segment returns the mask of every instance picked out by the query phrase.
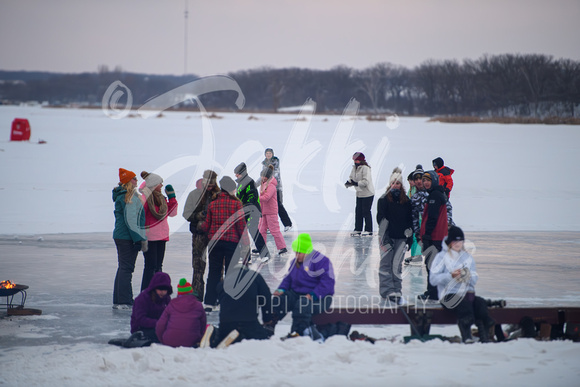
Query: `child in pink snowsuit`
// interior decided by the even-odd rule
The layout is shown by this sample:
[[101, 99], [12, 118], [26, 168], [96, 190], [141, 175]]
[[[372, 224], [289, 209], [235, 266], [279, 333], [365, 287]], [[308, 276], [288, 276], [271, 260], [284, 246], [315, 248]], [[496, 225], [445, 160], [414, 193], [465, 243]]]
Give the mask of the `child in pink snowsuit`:
[[278, 219], [277, 186], [277, 181], [273, 176], [273, 166], [269, 166], [261, 172], [260, 203], [262, 210], [262, 215], [259, 224], [259, 230], [265, 242], [267, 239], [267, 230], [269, 229], [274, 239], [279, 254], [283, 254], [287, 252], [285, 241], [280, 230]]

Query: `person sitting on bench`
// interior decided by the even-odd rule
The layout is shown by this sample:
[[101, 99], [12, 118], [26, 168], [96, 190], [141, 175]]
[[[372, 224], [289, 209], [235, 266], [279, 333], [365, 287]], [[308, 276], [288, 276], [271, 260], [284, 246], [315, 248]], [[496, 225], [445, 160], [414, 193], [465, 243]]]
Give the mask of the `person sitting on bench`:
[[474, 259], [464, 248], [464, 232], [458, 227], [451, 225], [441, 251], [435, 257], [431, 267], [430, 279], [431, 285], [436, 286], [440, 301], [444, 308], [454, 311], [457, 317], [457, 323], [464, 343], [472, 343], [471, 326], [474, 322], [478, 326], [480, 342], [490, 342], [489, 329], [495, 325], [495, 321], [489, 316], [486, 300], [475, 295], [475, 285], [478, 279]]

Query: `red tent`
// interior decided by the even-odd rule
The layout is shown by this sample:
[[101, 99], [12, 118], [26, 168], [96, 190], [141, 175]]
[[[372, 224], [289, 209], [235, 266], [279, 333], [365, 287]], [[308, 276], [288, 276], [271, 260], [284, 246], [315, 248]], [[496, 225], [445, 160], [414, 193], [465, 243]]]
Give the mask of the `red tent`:
[[27, 141], [30, 139], [31, 131], [30, 125], [28, 119], [19, 118], [15, 118], [12, 123], [12, 127], [11, 132], [10, 141]]

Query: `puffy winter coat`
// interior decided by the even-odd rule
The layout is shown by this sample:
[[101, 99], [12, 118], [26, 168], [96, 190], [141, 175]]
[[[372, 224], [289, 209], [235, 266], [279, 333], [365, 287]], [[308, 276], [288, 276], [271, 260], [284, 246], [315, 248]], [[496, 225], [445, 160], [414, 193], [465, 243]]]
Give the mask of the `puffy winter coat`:
[[238, 186], [236, 191], [236, 195], [241, 201], [244, 206], [255, 205], [258, 211], [262, 210], [261, 209], [258, 190], [257, 189], [254, 180], [246, 174], [245, 174], [237, 179]]
[[125, 202], [125, 197], [127, 190], [121, 185], [119, 185], [112, 190], [112, 196], [115, 206], [114, 212], [115, 220], [115, 224], [113, 234], [113, 239], [129, 240], [135, 242], [146, 240], [145, 225], [145, 214], [142, 203], [136, 190], [130, 204]]
[[219, 319], [221, 323], [244, 322], [258, 322], [258, 315], [259, 307], [261, 307], [263, 321], [269, 321], [272, 308], [271, 303], [271, 293], [267, 284], [261, 274], [242, 265], [238, 265], [233, 268], [228, 270], [224, 280], [218, 284], [217, 290], [220, 307]]
[[278, 183], [277, 188], [278, 191], [282, 191], [282, 182], [280, 172], [280, 162], [278, 158], [274, 156], [269, 160], [266, 158], [262, 161], [263, 169], [267, 169], [269, 165], [272, 165], [274, 169], [273, 173], [273, 177], [275, 178]]
[[[146, 236], [149, 241], [169, 241], [169, 232], [168, 217], [174, 217], [177, 213], [178, 204], [176, 198], [166, 199], [168, 208], [167, 215], [161, 220], [157, 219], [149, 209], [149, 203], [144, 198], [143, 204], [146, 219], [145, 223], [146, 227]], [[155, 205], [155, 210], [159, 212], [159, 206]]]
[[430, 191], [422, 216], [422, 221], [420, 231], [420, 233], [422, 240], [425, 235], [430, 236], [430, 240], [442, 241], [447, 234], [448, 229], [447, 202], [447, 198], [441, 186], [435, 186]]
[[162, 344], [174, 347], [191, 347], [200, 342], [206, 328], [206, 314], [202, 305], [193, 294], [188, 294], [179, 296], [171, 301], [164, 311], [157, 323], [156, 328], [156, 334]]
[[443, 187], [447, 197], [450, 197], [450, 193], [453, 187], [453, 180], [452, 176], [454, 172], [454, 170], [446, 166], [442, 166], [442, 167], [435, 170], [437, 173], [439, 177], [439, 184]]
[[284, 278], [277, 289], [292, 290], [300, 294], [311, 294], [317, 299], [334, 294], [335, 278], [332, 264], [329, 258], [314, 249], [304, 260], [302, 264], [298, 264], [295, 258], [290, 265], [289, 271]]
[[[430, 281], [431, 285], [436, 286], [438, 290], [438, 295], [440, 300], [444, 299], [445, 295], [450, 294], [465, 294], [465, 292], [475, 292], [475, 286], [478, 280], [478, 276], [474, 259], [468, 252], [464, 250], [457, 252], [449, 249], [448, 245], [444, 242], [442, 245], [442, 250], [435, 257], [432, 263], [430, 271]], [[453, 279], [451, 273], [456, 270], [468, 267], [469, 273], [465, 281], [460, 281]]]
[[[163, 272], [156, 272], [152, 278], [148, 287], [145, 289], [135, 298], [132, 310], [131, 321], [131, 333], [144, 329], [155, 329], [157, 322], [165, 309], [171, 300], [172, 289], [170, 276]], [[167, 288], [168, 292], [163, 298], [159, 298], [155, 290], [160, 287]]]
[[349, 176], [349, 180], [352, 180], [358, 183], [358, 186], [355, 186], [356, 196], [361, 198], [373, 196], [375, 193], [374, 186], [372, 181], [371, 170], [369, 166], [365, 165], [354, 165]]
[[264, 184], [261, 185], [260, 192], [260, 202], [262, 209], [262, 215], [278, 215], [277, 186], [277, 179], [273, 177]]
[[199, 187], [190, 192], [184, 205], [183, 216], [190, 224], [190, 230], [192, 234], [197, 234], [201, 233], [197, 226], [201, 222], [205, 220], [206, 213], [210, 203], [217, 198], [220, 191], [219, 187], [216, 186], [212, 192]]
[[411, 197], [412, 213], [413, 229], [414, 233], [419, 233], [421, 225], [421, 217], [425, 207], [429, 193], [424, 190], [419, 190]]
[[379, 229], [380, 243], [383, 245], [387, 244], [387, 239], [405, 239], [409, 236], [405, 235], [406, 231], [412, 234], [411, 200], [402, 203], [399, 201], [390, 200], [387, 192], [377, 201], [377, 222], [379, 225]]

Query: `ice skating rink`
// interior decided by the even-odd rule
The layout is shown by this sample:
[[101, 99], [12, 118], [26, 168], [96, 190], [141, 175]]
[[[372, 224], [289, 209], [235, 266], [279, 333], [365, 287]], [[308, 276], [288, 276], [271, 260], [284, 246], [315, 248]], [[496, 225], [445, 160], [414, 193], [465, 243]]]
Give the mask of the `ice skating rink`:
[[[28, 285], [26, 307], [43, 310], [42, 318], [32, 317], [26, 320], [35, 328], [30, 334], [17, 337], [2, 337], [2, 346], [76, 343], [80, 341], [103, 343], [111, 337], [128, 334], [130, 311], [112, 311], [112, 291], [117, 262], [114, 243], [110, 233], [84, 233], [80, 234], [52, 234], [22, 237], [0, 236], [0, 279]], [[509, 306], [580, 306], [580, 285], [578, 285], [580, 233], [574, 232], [466, 232], [467, 246], [473, 252], [479, 276], [477, 293], [485, 298], [506, 299]], [[315, 249], [325, 252], [331, 259], [335, 268], [336, 284], [335, 305], [352, 307], [379, 303], [381, 299], [378, 292], [378, 237], [354, 238], [343, 232], [311, 232]], [[163, 269], [171, 276], [174, 287], [182, 276], [191, 281], [191, 237], [189, 233], [173, 233], [167, 246]], [[403, 296], [412, 299], [425, 290], [426, 272], [423, 265], [418, 263], [403, 267]], [[259, 269], [272, 290], [276, 288], [285, 273], [292, 254], [285, 257], [276, 257]], [[139, 293], [144, 257], [139, 254], [133, 278], [134, 297]], [[288, 247], [298, 234], [290, 232], [284, 234]], [[209, 316], [209, 322], [218, 323], [217, 312]], [[269, 238], [268, 245], [271, 251], [275, 251], [273, 240]], [[0, 318], [7, 314], [0, 308]], [[258, 269], [259, 263], [254, 262], [253, 267]], [[21, 301], [18, 294], [13, 301]]]

